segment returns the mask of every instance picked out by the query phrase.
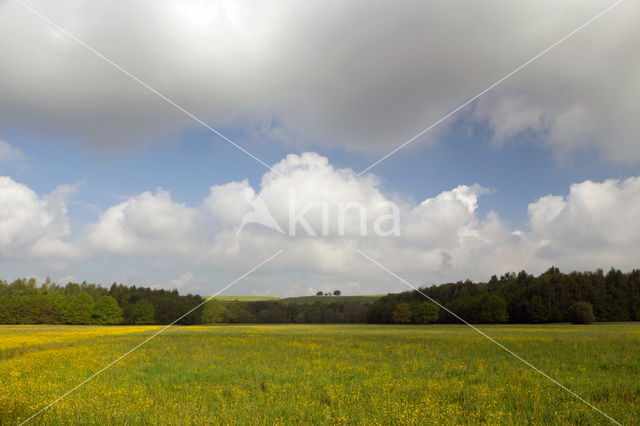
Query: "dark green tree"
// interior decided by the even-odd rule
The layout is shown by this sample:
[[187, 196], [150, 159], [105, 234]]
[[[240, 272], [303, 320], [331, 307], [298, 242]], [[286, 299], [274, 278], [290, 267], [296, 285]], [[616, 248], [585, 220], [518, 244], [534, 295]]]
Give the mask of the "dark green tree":
[[594, 322], [595, 318], [593, 312], [593, 308], [591, 304], [583, 301], [574, 303], [569, 307], [569, 319], [571, 323], [576, 324], [590, 324]]
[[201, 323], [208, 324], [221, 323], [224, 318], [224, 306], [219, 300], [211, 299], [204, 304], [202, 312]]
[[133, 321], [134, 324], [140, 325], [155, 324], [155, 309], [153, 305], [146, 299], [142, 299], [135, 304], [132, 311]]
[[412, 318], [411, 317], [412, 315], [410, 303], [402, 302], [396, 305], [393, 311], [393, 323], [410, 323]]
[[503, 297], [495, 294], [490, 294], [485, 300], [481, 308], [480, 317], [480, 321], [484, 323], [503, 323], [508, 321], [507, 303]]
[[428, 301], [420, 303], [416, 303], [414, 306], [414, 322], [424, 324], [436, 323], [438, 321], [440, 308], [435, 303]]
[[59, 312], [61, 321], [66, 324], [87, 324], [91, 323], [91, 317], [93, 309], [94, 300], [87, 292], [80, 290], [72, 294], [61, 296], [55, 301]]
[[120, 324], [123, 320], [123, 313], [118, 303], [113, 297], [104, 295], [97, 298], [94, 303], [90, 321], [94, 324]]

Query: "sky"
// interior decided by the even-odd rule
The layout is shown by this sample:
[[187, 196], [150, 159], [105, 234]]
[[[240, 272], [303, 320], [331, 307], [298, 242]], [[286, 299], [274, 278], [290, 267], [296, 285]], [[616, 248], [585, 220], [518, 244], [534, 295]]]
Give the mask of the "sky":
[[[635, 21], [640, 4], [597, 0], [556, 2], [458, 1], [352, 2], [224, 1], [71, 1], [3, 0], [0, 4], [0, 264], [3, 279], [32, 276], [60, 281], [118, 282], [212, 295], [251, 270], [223, 294], [292, 296], [339, 289], [345, 294], [377, 294], [408, 289], [404, 283], [379, 268], [383, 266], [416, 286], [469, 279], [482, 280], [511, 271], [542, 272], [554, 264], [563, 271], [637, 267], [640, 256], [640, 102], [640, 30]], [[382, 161], [376, 161], [426, 129], [430, 129]]]

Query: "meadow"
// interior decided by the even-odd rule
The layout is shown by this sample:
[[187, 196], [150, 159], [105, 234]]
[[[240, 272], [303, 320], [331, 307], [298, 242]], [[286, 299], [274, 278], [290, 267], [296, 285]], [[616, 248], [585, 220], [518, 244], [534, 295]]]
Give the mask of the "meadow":
[[303, 304], [317, 304], [315, 303], [329, 304], [339, 302], [349, 302], [368, 303], [372, 303], [381, 298], [383, 295], [361, 295], [359, 296], [306, 296], [292, 297], [281, 299], [282, 303]]
[[[455, 325], [406, 326], [396, 325], [226, 325], [222, 326], [174, 326], [30, 422], [34, 424], [282, 424], [286, 423], [325, 424], [607, 424], [607, 419], [467, 327]], [[585, 326], [565, 325], [481, 326], [481, 329], [623, 424], [636, 424], [640, 418], [640, 323], [610, 323]], [[156, 331], [158, 326], [15, 326], [0, 326], [0, 424], [17, 424]]]
[[358, 296], [303, 296], [283, 298], [264, 296], [215, 296], [214, 299], [224, 302], [233, 302], [276, 301], [289, 304], [314, 304], [319, 303], [324, 304], [328, 304], [340, 302], [348, 302], [371, 303], [381, 298], [384, 295], [360, 295]]
[[231, 302], [238, 301], [242, 302], [261, 301], [270, 301], [281, 300], [277, 297], [265, 296], [215, 296], [214, 299], [224, 302]]

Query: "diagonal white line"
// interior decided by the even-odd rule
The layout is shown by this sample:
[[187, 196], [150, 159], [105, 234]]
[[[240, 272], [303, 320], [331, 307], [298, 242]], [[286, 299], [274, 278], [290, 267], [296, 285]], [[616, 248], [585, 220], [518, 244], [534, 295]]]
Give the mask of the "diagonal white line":
[[477, 99], [532, 63], [595, 21], [614, 8], [626, 0], [619, 0], [614, 3], [557, 41], [495, 82], [485, 89], [469, 99], [420, 132], [403, 143], [370, 165], [365, 169], [358, 173], [358, 177], [411, 143], [428, 132], [432, 129], [440, 124]]
[[155, 333], [120, 356], [63, 394], [20, 423], [19, 426], [23, 425], [30, 421], [84, 385], [141, 347], [198, 308], [208, 302], [215, 297], [241, 280], [282, 253], [284, 250], [280, 250], [270, 257], [252, 268], [248, 271], [202, 302], [169, 324], [160, 329]]
[[602, 415], [613, 423], [621, 426], [621, 424], [610, 416], [596, 407], [562, 384], [532, 364], [497, 341], [441, 304], [423, 292], [417, 287], [402, 278], [389, 269], [372, 258], [360, 250], [355, 250], [361, 255], [420, 294], [447, 312], [502, 349], [558, 386]]
[[48, 24], [54, 27], [59, 31], [106, 62], [114, 67], [162, 99], [200, 124], [238, 149], [281, 177], [283, 175], [236, 143], [180, 105], [175, 102], [118, 64], [59, 25], [29, 5], [20, 0], [14, 0], [23, 7]]

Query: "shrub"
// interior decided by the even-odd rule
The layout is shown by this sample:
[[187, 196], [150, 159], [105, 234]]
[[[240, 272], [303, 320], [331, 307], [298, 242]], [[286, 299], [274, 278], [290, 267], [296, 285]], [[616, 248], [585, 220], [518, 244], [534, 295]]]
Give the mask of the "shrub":
[[211, 299], [203, 306], [201, 321], [202, 323], [207, 324], [219, 323], [223, 322], [225, 310], [223, 304], [219, 300]]
[[407, 303], [403, 302], [397, 304], [394, 310], [392, 315], [394, 323], [411, 323], [411, 306]]
[[587, 302], [576, 302], [569, 307], [569, 319], [571, 323], [576, 324], [590, 324], [594, 322], [595, 318], [593, 312], [593, 308], [591, 304]]
[[155, 309], [153, 305], [146, 299], [142, 299], [135, 304], [133, 308], [133, 320], [134, 324], [139, 325], [155, 324]]
[[413, 306], [414, 310], [413, 320], [417, 323], [436, 323], [439, 318], [439, 307], [434, 303], [429, 301], [425, 301], [427, 302], [418, 303]]
[[504, 298], [498, 295], [490, 294], [484, 301], [480, 314], [480, 320], [484, 323], [503, 323], [508, 321], [508, 317], [507, 304]]
[[91, 322], [94, 324], [119, 324], [123, 321], [122, 310], [115, 299], [110, 296], [101, 296], [95, 300], [91, 315]]

